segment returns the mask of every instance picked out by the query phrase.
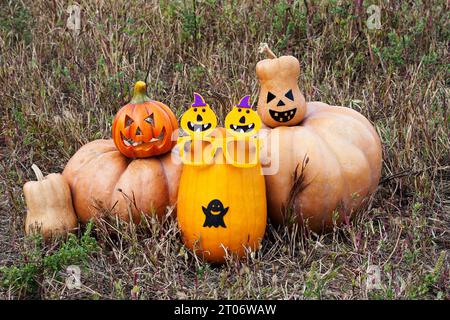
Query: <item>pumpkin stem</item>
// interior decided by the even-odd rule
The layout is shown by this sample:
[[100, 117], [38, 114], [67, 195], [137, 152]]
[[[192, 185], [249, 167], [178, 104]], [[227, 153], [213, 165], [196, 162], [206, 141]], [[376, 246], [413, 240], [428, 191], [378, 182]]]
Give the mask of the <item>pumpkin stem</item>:
[[146, 83], [142, 81], [137, 81], [134, 86], [132, 99], [130, 103], [135, 104], [143, 103], [144, 102], [152, 100], [147, 96], [146, 91], [146, 87], [147, 89]]
[[263, 53], [266, 54], [267, 58], [272, 59], [276, 59], [277, 57], [269, 47], [267, 43], [261, 43], [259, 47], [259, 53]]
[[32, 164], [32, 166], [31, 167], [34, 172], [36, 176], [38, 181], [40, 181], [44, 180], [44, 176], [42, 172], [36, 164]]

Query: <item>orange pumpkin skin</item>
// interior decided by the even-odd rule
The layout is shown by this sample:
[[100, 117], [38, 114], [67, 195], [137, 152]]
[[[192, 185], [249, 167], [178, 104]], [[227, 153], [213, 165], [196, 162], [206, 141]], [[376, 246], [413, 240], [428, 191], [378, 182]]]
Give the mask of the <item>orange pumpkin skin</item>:
[[89, 219], [101, 216], [101, 208], [107, 209], [116, 214], [125, 221], [129, 220], [128, 208], [130, 209], [133, 221], [139, 223], [141, 216], [141, 212], [148, 215], [155, 215], [161, 218], [165, 213], [166, 207], [174, 205], [177, 198], [178, 183], [181, 172], [181, 165], [176, 164], [172, 161], [170, 153], [162, 156], [143, 159], [130, 159], [122, 155], [115, 146], [112, 140], [105, 140], [101, 139], [90, 142], [79, 149], [68, 162], [64, 170], [63, 174], [70, 186], [75, 211], [82, 223], [86, 223]]
[[170, 108], [160, 102], [150, 100], [145, 94], [146, 86], [144, 82], [138, 81], [135, 86], [133, 98], [131, 102], [120, 109], [115, 116], [112, 127], [112, 133], [115, 145], [120, 152], [127, 157], [132, 158], [144, 158], [167, 153], [175, 145], [176, 141], [172, 141], [172, 135], [178, 128], [178, 123], [176, 118]]
[[280, 56], [282, 57], [263, 60], [257, 63], [256, 72], [261, 87], [258, 102], [257, 111], [263, 123], [269, 127], [284, 126], [290, 126], [299, 124], [306, 112], [306, 104], [305, 99], [298, 86], [297, 81], [300, 71], [300, 65], [298, 60], [292, 56]]
[[307, 113], [299, 126], [289, 127], [282, 126], [269, 130], [268, 137], [279, 135], [279, 139], [273, 150], [269, 142], [263, 144], [269, 150], [261, 153], [265, 155], [267, 151], [270, 158], [263, 159], [263, 163], [268, 162], [274, 152], [278, 152], [279, 158], [279, 171], [274, 175], [265, 175], [269, 215], [272, 221], [280, 224], [286, 221], [286, 205], [293, 183], [293, 175], [298, 164], [298, 173], [301, 173], [302, 163], [306, 156], [309, 160], [304, 170], [303, 188], [293, 199], [293, 212], [298, 223], [303, 224], [307, 221], [310, 228], [314, 231], [326, 231], [333, 227], [334, 212], [338, 214], [334, 222], [338, 224], [355, 214], [370, 194], [376, 190], [381, 175], [382, 155], [381, 142], [374, 128], [366, 118], [350, 108], [331, 106], [318, 102], [309, 102], [307, 106]]
[[[258, 249], [265, 232], [267, 217], [267, 210], [264, 178], [261, 173], [261, 167], [259, 163], [255, 167], [245, 168], [240, 168], [227, 163], [223, 153], [224, 145], [222, 145], [222, 149], [218, 149], [214, 158], [215, 164], [198, 166], [188, 165], [183, 166], [179, 187], [177, 207], [177, 218], [183, 241], [187, 248], [195, 252], [198, 256], [211, 263], [223, 263], [226, 259], [226, 253], [239, 257], [243, 257], [248, 249], [254, 251]], [[218, 223], [217, 217], [213, 218], [218, 212], [214, 210], [214, 202], [221, 205], [222, 223]], [[218, 128], [211, 135], [225, 137], [225, 129]], [[209, 208], [216, 212], [208, 212]], [[209, 218], [216, 220], [211, 222]]]

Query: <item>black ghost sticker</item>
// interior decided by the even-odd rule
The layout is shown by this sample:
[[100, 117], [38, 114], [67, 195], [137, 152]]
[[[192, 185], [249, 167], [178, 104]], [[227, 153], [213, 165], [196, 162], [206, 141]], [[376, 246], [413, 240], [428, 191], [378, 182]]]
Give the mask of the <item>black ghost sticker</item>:
[[221, 201], [217, 199], [213, 199], [215, 200], [210, 201], [206, 209], [203, 205], [202, 209], [205, 215], [205, 221], [203, 225], [203, 227], [216, 227], [216, 228], [220, 226], [226, 228], [223, 218], [228, 211], [229, 207], [225, 208]]

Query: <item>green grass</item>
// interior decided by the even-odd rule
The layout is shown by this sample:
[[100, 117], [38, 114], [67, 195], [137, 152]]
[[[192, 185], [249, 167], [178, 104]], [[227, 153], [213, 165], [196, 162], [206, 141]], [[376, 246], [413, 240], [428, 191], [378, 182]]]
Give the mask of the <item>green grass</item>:
[[[218, 1], [106, 1], [104, 5], [82, 0], [82, 30], [78, 37], [66, 29], [67, 9], [63, 2], [28, 1], [3, 1], [0, 5], [0, 232], [1, 299], [45, 298], [96, 299], [194, 298], [292, 299], [449, 299], [450, 143], [448, 24], [448, 4], [445, 0], [427, 1], [393, 1], [381, 5], [381, 30], [368, 30], [366, 8], [373, 2], [365, 1], [359, 11], [355, 1]], [[46, 173], [62, 171], [69, 158], [84, 144], [94, 139], [110, 137], [112, 119], [116, 111], [130, 99], [130, 88], [135, 81], [147, 78], [150, 96], [169, 105], [179, 116], [191, 102], [193, 91], [199, 91], [215, 109], [221, 121], [234, 102], [247, 93], [256, 102], [258, 91], [254, 65], [262, 58], [257, 51], [260, 42], [268, 42], [275, 54], [294, 54], [301, 62], [300, 87], [308, 101], [318, 101], [355, 108], [375, 124], [383, 144], [383, 176], [377, 192], [354, 221], [325, 235], [314, 235], [306, 230], [269, 226], [260, 250], [242, 261], [230, 260], [223, 266], [212, 266], [200, 261], [182, 246], [178, 228], [173, 218], [163, 222], [150, 220], [137, 227], [114, 221], [106, 221], [93, 229], [91, 234], [46, 243], [25, 237], [23, 229], [25, 210], [22, 188], [25, 181], [33, 179], [31, 164], [35, 163]], [[69, 290], [65, 284], [65, 270], [68, 264], [82, 264], [82, 288]], [[381, 289], [370, 290], [366, 285], [367, 269], [370, 265], [380, 266]]]

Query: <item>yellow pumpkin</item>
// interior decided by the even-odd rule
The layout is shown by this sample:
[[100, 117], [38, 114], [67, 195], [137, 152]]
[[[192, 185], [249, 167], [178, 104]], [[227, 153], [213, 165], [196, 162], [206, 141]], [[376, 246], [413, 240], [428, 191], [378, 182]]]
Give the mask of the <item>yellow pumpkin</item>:
[[[223, 143], [216, 151], [214, 158], [214, 164], [201, 166], [187, 165], [183, 166], [178, 193], [177, 218], [185, 245], [207, 261], [215, 263], [225, 262], [226, 253], [240, 257], [244, 255], [246, 249], [256, 250], [264, 236], [267, 216], [264, 178], [261, 174], [261, 168], [259, 164], [249, 168], [241, 168], [227, 163], [223, 151], [225, 146]], [[223, 137], [225, 134], [223, 128], [212, 133], [213, 137]]]

